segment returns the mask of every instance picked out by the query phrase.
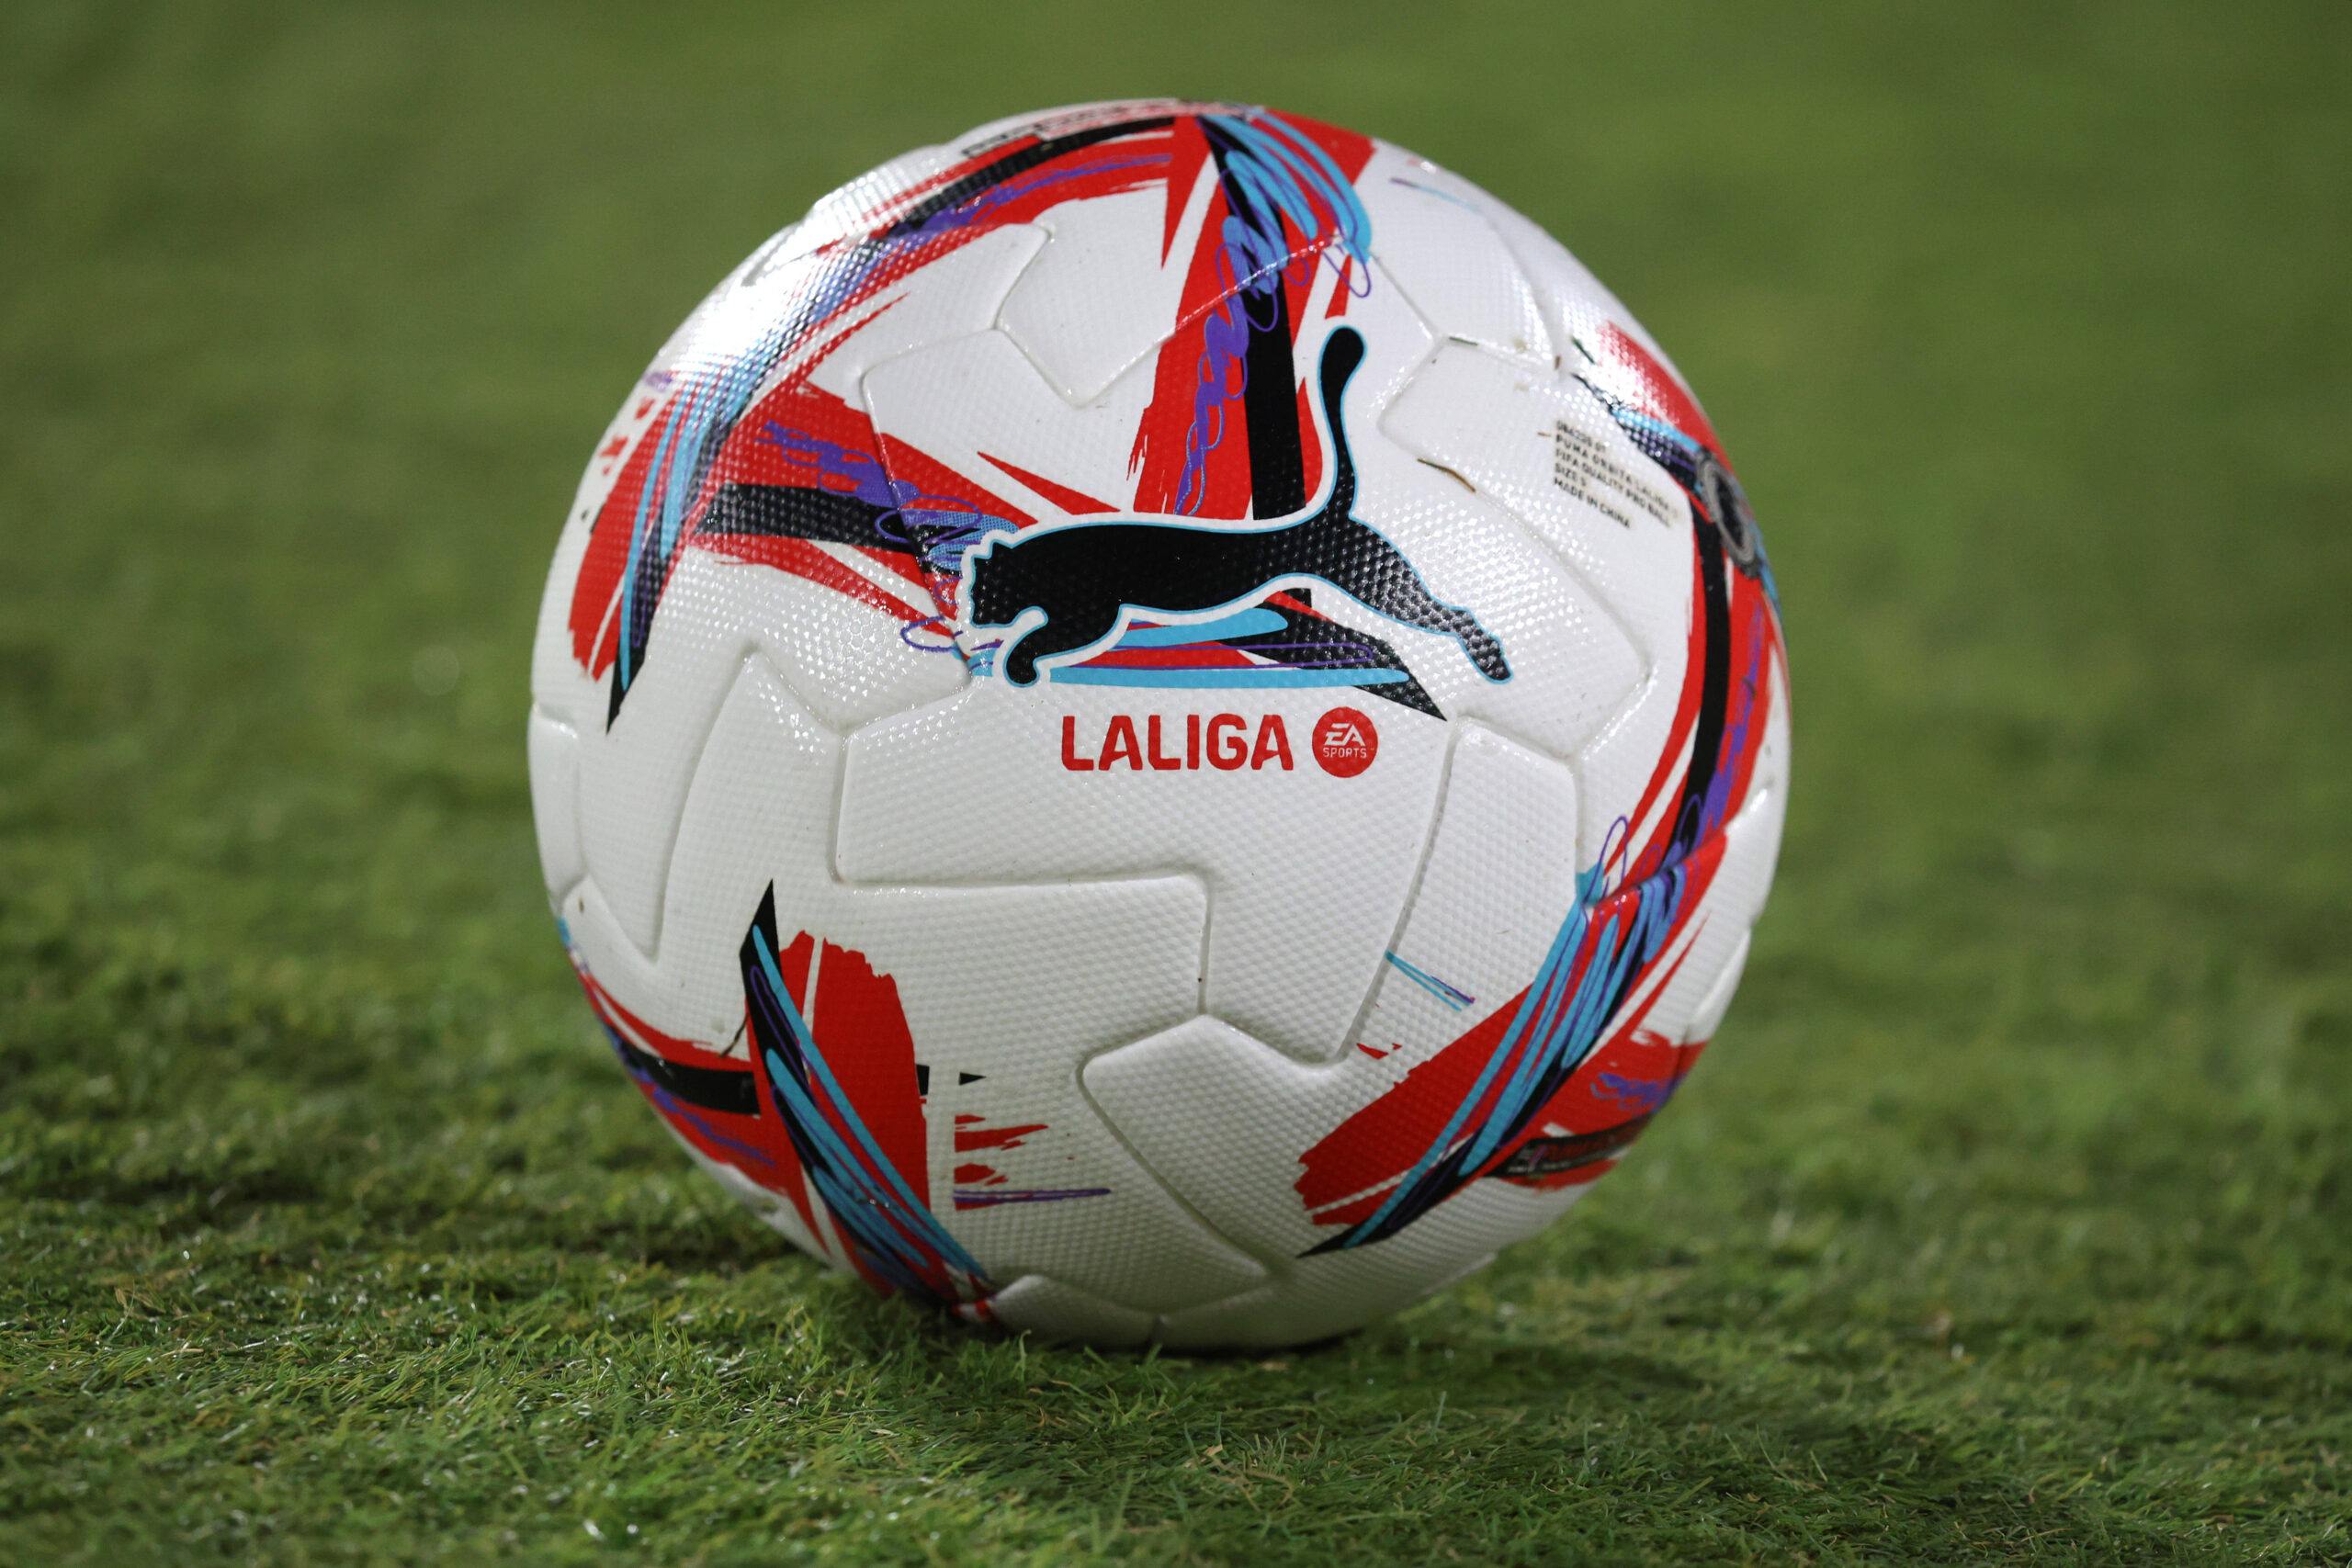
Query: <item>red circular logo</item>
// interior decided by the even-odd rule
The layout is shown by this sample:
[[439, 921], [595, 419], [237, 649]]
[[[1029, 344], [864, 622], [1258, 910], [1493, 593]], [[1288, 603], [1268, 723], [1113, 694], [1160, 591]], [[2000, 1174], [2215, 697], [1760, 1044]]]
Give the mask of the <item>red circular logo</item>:
[[1319, 765], [1329, 773], [1342, 778], [1357, 776], [1370, 767], [1377, 755], [1378, 737], [1372, 720], [1362, 711], [1350, 707], [1337, 707], [1326, 713], [1316, 724], [1313, 733], [1313, 751]]

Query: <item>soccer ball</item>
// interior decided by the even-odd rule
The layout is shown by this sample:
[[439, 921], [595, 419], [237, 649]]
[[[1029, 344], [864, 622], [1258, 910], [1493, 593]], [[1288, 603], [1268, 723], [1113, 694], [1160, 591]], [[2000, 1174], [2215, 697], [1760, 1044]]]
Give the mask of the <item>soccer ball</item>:
[[1786, 795], [1788, 691], [1772, 575], [1747, 502], [1700, 406], [1625, 309], [1538, 227], [1471, 184], [1385, 142], [1261, 107], [1161, 100], [1088, 106], [1001, 122], [886, 164], [823, 198], [722, 281], [652, 361], [592, 457], [553, 561], [536, 643], [528, 754], [540, 849], [564, 943], [619, 1062], [693, 1158], [797, 1246], [878, 1287], [1008, 1325], [1109, 1345], [1276, 1346], [1343, 1332], [1462, 1278], [1564, 1213], [1658, 1112], [1725, 1012], [1771, 875]]

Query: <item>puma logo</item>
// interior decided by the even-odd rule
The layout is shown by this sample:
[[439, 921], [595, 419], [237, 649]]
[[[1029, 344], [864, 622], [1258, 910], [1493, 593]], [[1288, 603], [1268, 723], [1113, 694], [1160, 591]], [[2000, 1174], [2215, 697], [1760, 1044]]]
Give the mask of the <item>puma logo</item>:
[[1326, 584], [1371, 611], [1408, 626], [1453, 637], [1487, 681], [1506, 682], [1511, 674], [1499, 645], [1469, 611], [1435, 599], [1411, 563], [1379, 532], [1351, 515], [1357, 483], [1340, 414], [1341, 393], [1365, 352], [1356, 330], [1341, 326], [1326, 340], [1319, 373], [1321, 404], [1335, 452], [1331, 485], [1320, 506], [1289, 521], [1239, 527], [1114, 517], [1080, 519], [1013, 534], [995, 533], [966, 558], [959, 608], [968, 627], [1005, 629], [995, 668], [1016, 687], [1034, 684], [1040, 660], [1074, 660], [1099, 651], [1118, 635], [1124, 615], [1180, 620], [1238, 611], [1285, 583], [1307, 580]]

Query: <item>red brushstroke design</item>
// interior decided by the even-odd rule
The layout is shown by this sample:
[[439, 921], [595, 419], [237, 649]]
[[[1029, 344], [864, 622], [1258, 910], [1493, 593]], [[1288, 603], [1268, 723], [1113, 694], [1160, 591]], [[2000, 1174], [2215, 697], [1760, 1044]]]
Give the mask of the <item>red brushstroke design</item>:
[[[798, 1159], [772, 1108], [763, 1105], [761, 1114], [745, 1115], [681, 1103], [641, 1078], [635, 1078], [642, 1094], [667, 1123], [696, 1151], [716, 1162], [734, 1166], [757, 1184], [786, 1195], [811, 1235], [820, 1235]], [[576, 949], [570, 955], [593, 1011], [611, 1035], [667, 1062], [689, 1068], [752, 1075], [748, 1062], [656, 1029], [616, 999], [590, 971]]]
[[[1176, 513], [1203, 375], [1214, 373], [1216, 356], [1209, 352], [1214, 313], [1250, 279], [1233, 276], [1224, 243], [1225, 224], [1233, 213], [1221, 186], [1212, 196], [1180, 298], [1175, 330], [1157, 352], [1153, 397], [1137, 428], [1128, 464], [1136, 479], [1132, 509], [1148, 513]], [[1182, 511], [1203, 518], [1238, 519], [1248, 516], [1253, 490], [1248, 444], [1243, 435], [1242, 381], [1236, 366], [1217, 387], [1218, 423], [1201, 438], [1208, 453], [1199, 492]], [[1282, 265], [1294, 344], [1302, 322], [1315, 266], [1311, 265], [1335, 243], [1334, 232], [1300, 233], [1283, 225], [1289, 249]], [[1371, 159], [1372, 141], [1350, 131], [1295, 116], [1280, 116], [1280, 123], [1318, 145], [1351, 182]], [[1314, 494], [1321, 464], [1310, 417], [1302, 412], [1303, 450], [1308, 461], [1307, 494]], [[1169, 240], [1193, 185], [1187, 178], [1181, 192], [1171, 179], [1169, 190]], [[1187, 123], [1186, 143], [1198, 145], [1191, 165], [1196, 171], [1210, 151], [1196, 124]], [[1305, 379], [1297, 383], [1304, 411]]]
[[[779, 384], [727, 431], [719, 453], [684, 505], [683, 527], [662, 581], [684, 548], [721, 547], [697, 535], [694, 524], [718, 487], [728, 482], [795, 482], [762, 477], [761, 434], [770, 421], [811, 433], [857, 454], [879, 458], [891, 479], [1023, 526], [1031, 520], [935, 463], [886, 451], [865, 416], [808, 386], [808, 376], [845, 341], [896, 301], [890, 291], [953, 252], [1009, 225], [1027, 224], [1054, 206], [1149, 187], [1194, 153], [1179, 152], [1177, 125], [1143, 129], [1079, 147], [992, 184], [985, 176], [993, 166], [1016, 167], [1019, 154], [1041, 144], [1035, 134], [1012, 138], [860, 209], [822, 210], [795, 236], [791, 265], [819, 276], [838, 257], [859, 265], [852, 286], [782, 352]], [[617, 657], [616, 617], [637, 518], [664, 433], [693, 377], [672, 375], [661, 414], [633, 439], [619, 479], [598, 509], [574, 586], [568, 619], [575, 660], [593, 676], [601, 678]], [[825, 550], [746, 552], [738, 539], [724, 553], [799, 575], [911, 622], [929, 620], [952, 607], [952, 592], [925, 609], [858, 586], [859, 574], [823, 564]], [[960, 184], [974, 186], [974, 195], [907, 227], [904, 218]], [[921, 579], [910, 567], [894, 564], [892, 570]]]
[[1115, 512], [1117, 508], [985, 452], [978, 455], [998, 468], [1050, 501], [1063, 511], [1073, 515], [1087, 515]]
[[[920, 1094], [913, 1044], [893, 978], [876, 973], [864, 953], [827, 942], [820, 944], [805, 931], [778, 954], [778, 970], [849, 1104], [825, 1098], [820, 1103], [828, 1121], [858, 1161], [879, 1174], [850, 1119], [860, 1121], [913, 1194], [927, 1201], [930, 1190], [925, 1113]], [[879, 1289], [886, 1285], [851, 1248], [848, 1259]], [[942, 1296], [952, 1298], [955, 1291], [942, 1287]]]
[[956, 1125], [953, 1135], [955, 1150], [959, 1154], [986, 1149], [1009, 1149], [1020, 1147], [1026, 1135], [1048, 1130], [1048, 1124], [1041, 1123], [993, 1128], [979, 1125], [985, 1119], [978, 1116], [959, 1114], [956, 1119]]

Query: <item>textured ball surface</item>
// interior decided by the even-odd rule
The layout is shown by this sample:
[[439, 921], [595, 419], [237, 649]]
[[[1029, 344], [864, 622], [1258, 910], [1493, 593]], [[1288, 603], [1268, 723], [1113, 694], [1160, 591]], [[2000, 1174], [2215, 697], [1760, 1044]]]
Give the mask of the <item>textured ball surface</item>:
[[1485, 191], [1382, 141], [1243, 106], [1136, 101], [1008, 120], [890, 163], [831, 194], [723, 281], [657, 355], [594, 451], [555, 556], [536, 645], [528, 749], [541, 854], [567, 949], [620, 1063], [695, 1158], [797, 1246], [889, 1290], [1014, 1325], [1106, 1343], [1276, 1346], [1348, 1330], [1460, 1278], [1564, 1213], [1658, 1112], [1725, 1012], [1770, 878], [1786, 795], [1787, 683], [1771, 573], [1746, 500], [1706, 418], [1655, 344], [1565, 249]]

